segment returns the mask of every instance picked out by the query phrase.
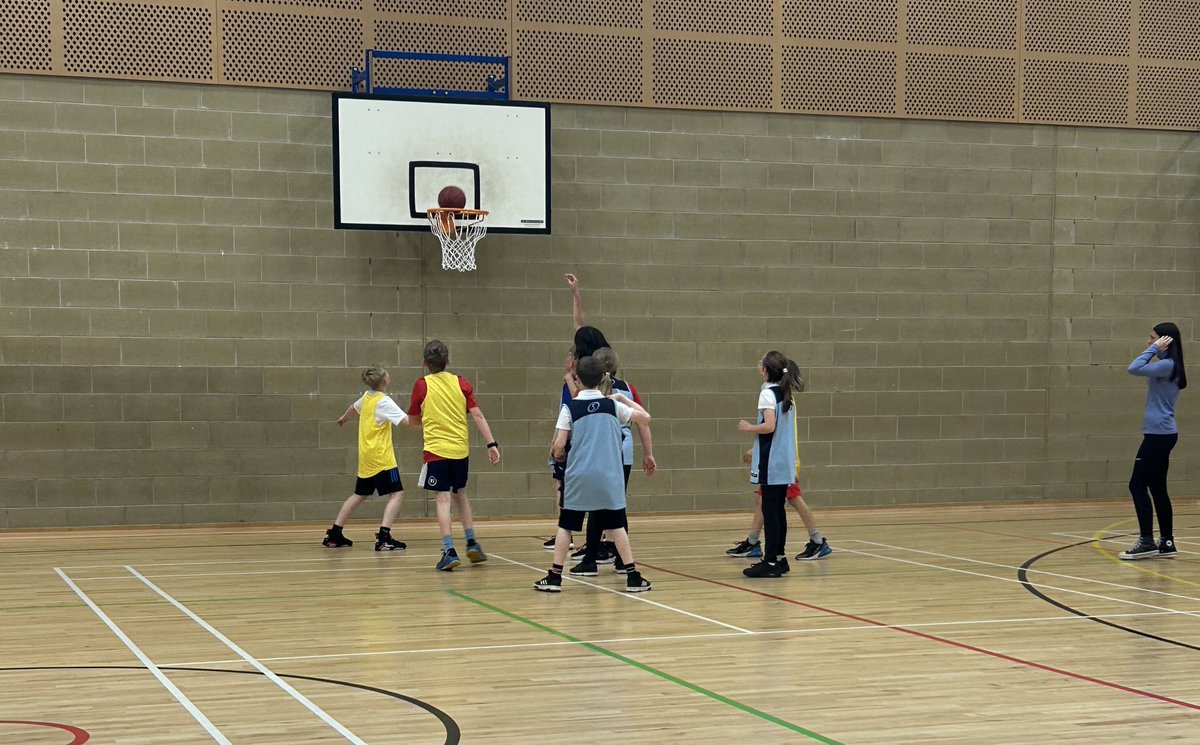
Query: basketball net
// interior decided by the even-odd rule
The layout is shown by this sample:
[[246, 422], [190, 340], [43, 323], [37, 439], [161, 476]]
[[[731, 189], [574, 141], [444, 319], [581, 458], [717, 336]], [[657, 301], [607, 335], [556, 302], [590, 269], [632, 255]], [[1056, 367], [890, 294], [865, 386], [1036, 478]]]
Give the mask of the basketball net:
[[486, 233], [485, 220], [489, 211], [461, 208], [429, 208], [427, 214], [433, 234], [440, 240], [443, 255], [442, 266], [444, 270], [472, 271], [476, 269], [475, 256], [475, 245]]

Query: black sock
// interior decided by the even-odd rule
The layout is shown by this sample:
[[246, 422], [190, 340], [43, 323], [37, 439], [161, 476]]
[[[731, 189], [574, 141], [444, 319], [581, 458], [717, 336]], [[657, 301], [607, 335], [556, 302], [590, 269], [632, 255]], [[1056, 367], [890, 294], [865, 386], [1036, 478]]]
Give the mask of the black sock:
[[328, 532], [332, 534], [342, 534], [343, 527], [335, 523], [331, 527]]
[[[631, 571], [636, 571], [636, 562], [631, 562], [627, 564], [623, 564], [622, 567]], [[618, 556], [618, 562], [620, 560]]]
[[391, 529], [387, 527], [381, 525], [379, 529], [379, 533], [380, 537], [390, 537]]
[[556, 564], [552, 564], [551, 573], [553, 574], [557, 574], [561, 575], [563, 571], [563, 565]]

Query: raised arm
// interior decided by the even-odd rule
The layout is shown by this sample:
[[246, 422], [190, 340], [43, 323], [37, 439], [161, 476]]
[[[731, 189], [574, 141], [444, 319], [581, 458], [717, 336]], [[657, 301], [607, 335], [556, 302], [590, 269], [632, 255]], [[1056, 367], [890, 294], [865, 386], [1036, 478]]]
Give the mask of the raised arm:
[[357, 415], [358, 411], [353, 403], [351, 404], [346, 411], [336, 422], [340, 426], [344, 425], [351, 417]]
[[1150, 377], [1170, 377], [1174, 367], [1174, 362], [1171, 358], [1154, 360], [1154, 356], [1163, 354], [1163, 350], [1167, 349], [1172, 340], [1170, 336], [1161, 336], [1154, 341], [1144, 352], [1132, 361], [1128, 368], [1129, 374], [1137, 376]]
[[569, 273], [564, 275], [568, 285], [572, 292], [574, 329], [577, 330], [587, 324], [582, 306], [579, 289], [578, 280], [575, 275]]

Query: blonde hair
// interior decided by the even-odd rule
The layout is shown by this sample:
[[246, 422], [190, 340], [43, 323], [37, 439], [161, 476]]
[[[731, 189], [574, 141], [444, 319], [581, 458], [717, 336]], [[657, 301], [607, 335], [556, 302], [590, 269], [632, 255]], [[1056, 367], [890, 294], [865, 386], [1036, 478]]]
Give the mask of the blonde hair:
[[605, 396], [611, 395], [613, 385], [613, 378], [615, 378], [619, 362], [617, 355], [614, 350], [609, 347], [603, 347], [598, 349], [593, 353], [593, 357], [600, 362], [605, 372], [604, 378], [601, 380], [600, 389]]
[[373, 365], [363, 370], [361, 377], [362, 381], [372, 390], [378, 390], [388, 373], [386, 369], [378, 365]]

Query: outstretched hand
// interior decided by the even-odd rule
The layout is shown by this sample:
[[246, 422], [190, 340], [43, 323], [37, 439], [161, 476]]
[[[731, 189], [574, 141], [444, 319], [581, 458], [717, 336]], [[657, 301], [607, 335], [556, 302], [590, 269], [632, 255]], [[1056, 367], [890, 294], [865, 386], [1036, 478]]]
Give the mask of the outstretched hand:
[[565, 273], [564, 277], [570, 289], [574, 291], [578, 289], [578, 280], [575, 275], [570, 273]]

